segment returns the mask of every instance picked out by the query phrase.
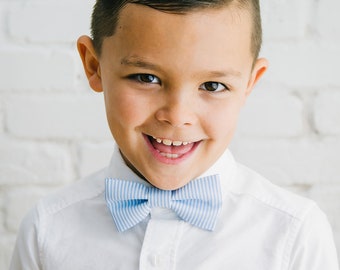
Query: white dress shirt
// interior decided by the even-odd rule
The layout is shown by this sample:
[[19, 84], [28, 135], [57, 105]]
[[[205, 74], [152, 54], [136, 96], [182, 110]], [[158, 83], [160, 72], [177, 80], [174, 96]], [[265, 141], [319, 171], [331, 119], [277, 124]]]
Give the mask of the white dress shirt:
[[211, 232], [194, 227], [178, 218], [175, 213], [168, 209], [158, 208], [153, 209], [149, 217], [134, 227], [122, 233], [118, 232], [107, 207], [104, 196], [105, 178], [112, 177], [146, 183], [133, 173], [124, 162], [116, 149], [110, 164], [107, 168], [60, 191], [42, 200], [38, 204], [24, 219], [19, 233], [11, 264], [10, 270], [104, 270], [108, 269], [131, 270], [135, 269], [198, 270], [228, 269], [233, 270], [339, 270], [332, 232], [326, 217], [314, 202], [291, 193], [275, 186], [251, 170], [235, 162], [229, 150], [202, 176], [219, 173], [222, 181], [223, 204], [215, 231]]

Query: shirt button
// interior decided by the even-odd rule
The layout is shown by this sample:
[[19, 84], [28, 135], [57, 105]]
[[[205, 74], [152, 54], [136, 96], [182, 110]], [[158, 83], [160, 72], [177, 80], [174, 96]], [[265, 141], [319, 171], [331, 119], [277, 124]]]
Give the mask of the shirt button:
[[155, 267], [159, 267], [161, 264], [161, 256], [156, 254], [151, 255], [149, 257], [149, 261], [151, 265], [151, 266]]

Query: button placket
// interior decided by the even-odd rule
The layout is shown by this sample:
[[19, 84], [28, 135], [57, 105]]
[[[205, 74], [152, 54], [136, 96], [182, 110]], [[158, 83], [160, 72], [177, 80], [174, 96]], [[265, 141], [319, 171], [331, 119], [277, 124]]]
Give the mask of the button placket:
[[174, 270], [176, 263], [176, 255], [178, 246], [181, 236], [182, 229], [181, 228], [182, 222], [178, 220], [164, 220], [155, 218], [151, 218], [148, 224], [141, 252], [140, 259], [140, 270], [148, 270], [152, 269], [165, 270]]
[[149, 260], [151, 265], [155, 267], [155, 268], [163, 266], [162, 265], [162, 258], [160, 254], [151, 254], [153, 255], [149, 255]]

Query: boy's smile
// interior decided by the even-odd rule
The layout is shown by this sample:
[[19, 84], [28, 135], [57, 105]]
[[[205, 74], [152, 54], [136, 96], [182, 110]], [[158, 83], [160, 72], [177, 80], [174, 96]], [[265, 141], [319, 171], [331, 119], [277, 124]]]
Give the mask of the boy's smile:
[[251, 40], [251, 19], [247, 11], [230, 6], [218, 9], [203, 9], [179, 15], [161, 12], [144, 6], [129, 4], [122, 10], [115, 34], [105, 39], [100, 57], [96, 56], [89, 37], [81, 37], [77, 43], [91, 87], [96, 91], [104, 91], [108, 122], [112, 133], [126, 162], [133, 170], [155, 186], [162, 189], [177, 189], [203, 173], [218, 159], [228, 146], [235, 129], [239, 112], [255, 83], [266, 69], [267, 62], [262, 58], [254, 63], [250, 48]]
[[173, 141], [169, 139], [163, 139], [149, 136], [145, 135], [146, 142], [149, 147], [151, 152], [155, 157], [157, 159], [161, 162], [169, 164], [178, 164], [186, 158], [192, 153], [193, 153], [197, 146], [199, 145], [200, 141], [195, 142], [179, 141]]

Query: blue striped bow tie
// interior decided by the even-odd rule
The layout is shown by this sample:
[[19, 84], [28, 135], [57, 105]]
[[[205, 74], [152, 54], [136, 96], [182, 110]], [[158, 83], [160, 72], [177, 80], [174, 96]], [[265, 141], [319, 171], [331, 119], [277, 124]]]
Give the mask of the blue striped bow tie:
[[129, 229], [144, 220], [149, 214], [152, 207], [170, 208], [183, 220], [195, 226], [203, 229], [213, 231], [217, 221], [217, 217], [222, 204], [222, 197], [220, 183], [218, 175], [214, 175], [197, 179], [190, 182], [185, 186], [179, 189], [171, 191], [163, 190], [153, 187], [148, 187], [140, 183], [110, 178], [106, 179], [105, 197], [118, 231], [122, 232]]

